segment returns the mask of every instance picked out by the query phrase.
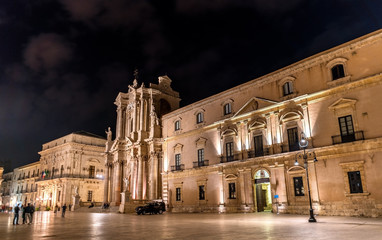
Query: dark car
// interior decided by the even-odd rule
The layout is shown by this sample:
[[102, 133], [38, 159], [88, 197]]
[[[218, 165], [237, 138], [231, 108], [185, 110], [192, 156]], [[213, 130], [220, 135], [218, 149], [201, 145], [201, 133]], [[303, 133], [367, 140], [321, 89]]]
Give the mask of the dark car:
[[165, 203], [163, 201], [157, 202], [159, 201], [153, 201], [155, 202], [150, 202], [143, 206], [139, 206], [135, 209], [137, 214], [139, 215], [142, 214], [142, 215], [149, 214], [161, 214], [165, 211], [166, 211], [165, 207]]

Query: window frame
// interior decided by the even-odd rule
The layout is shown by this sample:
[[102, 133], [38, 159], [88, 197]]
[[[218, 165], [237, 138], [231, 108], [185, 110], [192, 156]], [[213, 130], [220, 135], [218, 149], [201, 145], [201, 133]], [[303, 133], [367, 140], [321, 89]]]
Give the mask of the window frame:
[[228, 183], [229, 199], [236, 199], [236, 183], [234, 182], [230, 182], [232, 183]]
[[224, 115], [228, 115], [232, 113], [232, 106], [231, 102], [227, 102], [229, 103], [225, 103], [223, 106], [223, 113]]
[[199, 124], [204, 122], [204, 116], [203, 112], [200, 112], [196, 114], [196, 123]]
[[[350, 194], [355, 194], [364, 193], [363, 189], [362, 184], [361, 172], [359, 170], [357, 171], [348, 171], [347, 173], [348, 177], [349, 185]], [[352, 175], [355, 176], [359, 175], [358, 176], [357, 179], [351, 179]], [[354, 187], [354, 185], [357, 185], [358, 183], [358, 187]]]
[[294, 193], [296, 197], [305, 196], [305, 190], [303, 181], [303, 177], [301, 176], [295, 176], [297, 177], [293, 177], [293, 181]]
[[177, 202], [182, 201], [181, 196], [181, 187], [177, 187], [175, 193], [175, 197]]
[[181, 125], [180, 120], [176, 120], [174, 124], [174, 129], [175, 131], [179, 131], [181, 127]]
[[288, 96], [294, 93], [294, 88], [293, 83], [292, 81], [289, 81], [285, 82], [282, 86], [282, 90], [284, 98], [286, 96]]
[[[336, 64], [330, 68], [331, 76], [331, 80], [333, 81], [337, 81], [335, 80], [341, 79], [345, 77], [346, 77], [344, 64], [342, 63], [338, 63]], [[335, 76], [335, 74], [338, 74], [338, 76]], [[335, 70], [336, 72], [333, 71]]]
[[199, 190], [199, 200], [206, 200], [205, 197], [205, 185], [200, 185], [198, 186]]

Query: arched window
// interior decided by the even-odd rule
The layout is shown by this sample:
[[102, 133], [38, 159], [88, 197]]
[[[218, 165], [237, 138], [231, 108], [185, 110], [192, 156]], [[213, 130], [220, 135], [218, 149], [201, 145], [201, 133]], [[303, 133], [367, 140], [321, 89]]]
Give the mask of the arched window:
[[283, 84], [283, 96], [285, 96], [289, 95], [293, 93], [293, 83], [290, 81], [289, 81]]
[[331, 68], [332, 78], [332, 80], [335, 80], [345, 77], [344, 66], [342, 64], [338, 64]]
[[180, 120], [176, 120], [178, 121], [175, 121], [175, 131], [181, 130], [180, 129]]
[[202, 112], [199, 112], [196, 116], [196, 121], [198, 124], [203, 122], [204, 120], [204, 116]]
[[227, 115], [231, 113], [232, 111], [231, 103], [226, 103], [224, 106], [224, 115]]

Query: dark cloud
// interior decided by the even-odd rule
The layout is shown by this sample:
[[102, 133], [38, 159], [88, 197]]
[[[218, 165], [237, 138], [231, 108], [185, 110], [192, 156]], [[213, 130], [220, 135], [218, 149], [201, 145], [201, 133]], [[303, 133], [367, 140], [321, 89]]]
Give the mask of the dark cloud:
[[38, 72], [44, 70], [48, 70], [56, 68], [65, 62], [69, 61], [72, 57], [72, 49], [69, 44], [64, 38], [57, 34], [51, 33], [44, 33], [34, 37], [32, 37], [25, 49], [24, 56], [25, 64], [33, 70]]
[[87, 21], [93, 18], [98, 14], [99, 14], [102, 9], [103, 1], [101, 0], [88, 0], [84, 1], [72, 0], [59, 0], [64, 6], [66, 10], [70, 12], [72, 19], [77, 20], [83, 21]]

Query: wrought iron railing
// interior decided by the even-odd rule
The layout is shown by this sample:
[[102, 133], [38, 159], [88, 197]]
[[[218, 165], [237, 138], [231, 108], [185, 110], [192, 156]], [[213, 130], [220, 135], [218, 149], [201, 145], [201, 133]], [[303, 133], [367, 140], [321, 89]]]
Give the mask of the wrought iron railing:
[[240, 160], [240, 157], [243, 155], [240, 153], [236, 154], [235, 154], [231, 156], [222, 156], [220, 157], [221, 159], [220, 163], [221, 162], [222, 163], [236, 161]]
[[172, 165], [171, 167], [171, 171], [179, 171], [184, 170], [184, 164], [179, 164], [181, 165]]
[[332, 136], [332, 141], [333, 145], [343, 143], [351, 142], [355, 141], [364, 140], [364, 135], [363, 131], [356, 131], [358, 132], [354, 132], [354, 134], [342, 135], [338, 135]]
[[41, 177], [36, 180], [37, 181], [43, 181], [55, 179], [64, 178], [74, 178], [91, 179], [104, 179], [101, 177], [95, 177], [89, 176], [89, 173], [85, 174], [62, 174], [52, 176], [44, 177], [45, 178]]
[[204, 161], [199, 161], [193, 162], [193, 167], [195, 168], [205, 166], [209, 166], [209, 160], [202, 160]]
[[269, 155], [269, 148], [263, 148], [262, 151], [257, 151], [253, 150], [247, 151], [247, 154], [248, 158], [252, 158], [264, 156]]

